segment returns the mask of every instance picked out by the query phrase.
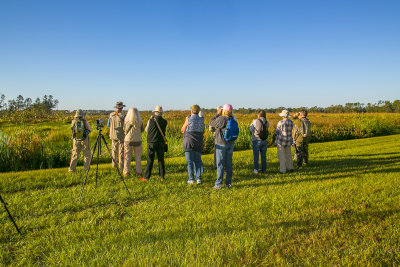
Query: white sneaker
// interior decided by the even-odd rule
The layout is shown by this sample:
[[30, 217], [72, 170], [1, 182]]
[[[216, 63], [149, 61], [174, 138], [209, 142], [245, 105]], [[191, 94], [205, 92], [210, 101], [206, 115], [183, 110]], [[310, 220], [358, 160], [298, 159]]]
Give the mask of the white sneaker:
[[197, 185], [200, 185], [202, 183], [201, 180], [197, 180]]
[[190, 180], [186, 182], [188, 183], [186, 184], [194, 184], [194, 181]]
[[254, 174], [258, 174], [259, 173], [258, 170], [254, 169], [253, 172]]

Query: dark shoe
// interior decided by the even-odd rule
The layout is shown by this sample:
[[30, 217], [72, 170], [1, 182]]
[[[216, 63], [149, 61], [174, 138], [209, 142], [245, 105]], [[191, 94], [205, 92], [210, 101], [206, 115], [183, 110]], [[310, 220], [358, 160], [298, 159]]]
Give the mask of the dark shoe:
[[294, 169], [291, 169], [287, 171], [291, 173], [294, 172]]
[[229, 189], [233, 186], [231, 184], [229, 184], [225, 185], [225, 187]]

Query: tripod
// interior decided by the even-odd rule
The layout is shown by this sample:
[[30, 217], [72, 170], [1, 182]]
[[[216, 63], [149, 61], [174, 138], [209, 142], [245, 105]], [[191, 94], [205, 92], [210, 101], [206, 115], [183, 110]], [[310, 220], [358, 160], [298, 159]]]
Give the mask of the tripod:
[[14, 225], [19, 234], [21, 234], [21, 233], [17, 225], [12, 216], [7, 207], [7, 202], [6, 204], [1, 196], [0, 194], [0, 200], [4, 207], [6, 211], [7, 212], [10, 219]]
[[96, 148], [97, 146], [97, 158], [96, 177], [96, 187], [97, 185], [98, 170], [99, 160], [99, 156], [101, 152], [101, 141], [103, 141], [105, 145], [112, 160], [116, 166], [119, 175], [124, 184], [127, 191], [130, 196], [132, 197], [132, 196], [119, 169], [117, 164], [113, 157], [102, 132], [102, 125], [97, 124], [97, 127], [98, 133], [93, 149], [90, 161], [88, 170], [86, 172], [85, 179], [83, 183], [82, 188], [80, 195], [79, 201], [81, 200], [84, 188], [87, 180], [88, 174], [90, 170], [90, 165], [93, 159]]

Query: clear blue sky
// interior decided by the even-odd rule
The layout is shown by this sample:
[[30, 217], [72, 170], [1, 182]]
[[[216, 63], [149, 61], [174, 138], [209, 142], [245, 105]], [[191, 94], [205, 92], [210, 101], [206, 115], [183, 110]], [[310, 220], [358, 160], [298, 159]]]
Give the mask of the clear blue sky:
[[162, 105], [166, 109], [188, 109], [195, 102], [202, 107], [211, 108], [229, 102], [235, 107], [272, 107], [327, 106], [349, 102], [374, 103], [380, 100], [400, 99], [400, 1], [396, 0], [303, 0], [259, 0], [224, 1], [212, 0], [149, 1], [49, 0], [0, 0], [0, 92], [10, 99], [20, 94], [30, 98], [51, 94], [60, 101], [58, 109], [112, 109], [116, 101], [121, 100], [128, 106], [135, 106], [142, 110], [152, 109], [156, 105]]

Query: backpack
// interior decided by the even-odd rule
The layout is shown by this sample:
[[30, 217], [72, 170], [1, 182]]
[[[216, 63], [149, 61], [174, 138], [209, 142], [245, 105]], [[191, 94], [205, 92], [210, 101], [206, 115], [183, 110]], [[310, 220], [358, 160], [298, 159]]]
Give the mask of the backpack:
[[267, 140], [268, 138], [268, 132], [267, 125], [268, 124], [264, 123], [263, 122], [260, 118], [259, 121], [260, 121], [262, 125], [262, 129], [259, 134], [259, 135], [262, 141], [263, 140]]
[[87, 130], [83, 119], [77, 119], [74, 124], [72, 128], [73, 134], [73, 138], [79, 141], [83, 140], [86, 138], [87, 134], [85, 134], [86, 130]]
[[237, 139], [239, 134], [239, 130], [238, 123], [233, 118], [229, 118], [228, 121], [227, 125], [224, 132], [224, 137], [225, 141], [230, 142], [228, 141], [233, 141]]
[[302, 119], [303, 133], [303, 137], [308, 138], [306, 137], [311, 137], [311, 124], [309, 120], [307, 119], [303, 120]]

